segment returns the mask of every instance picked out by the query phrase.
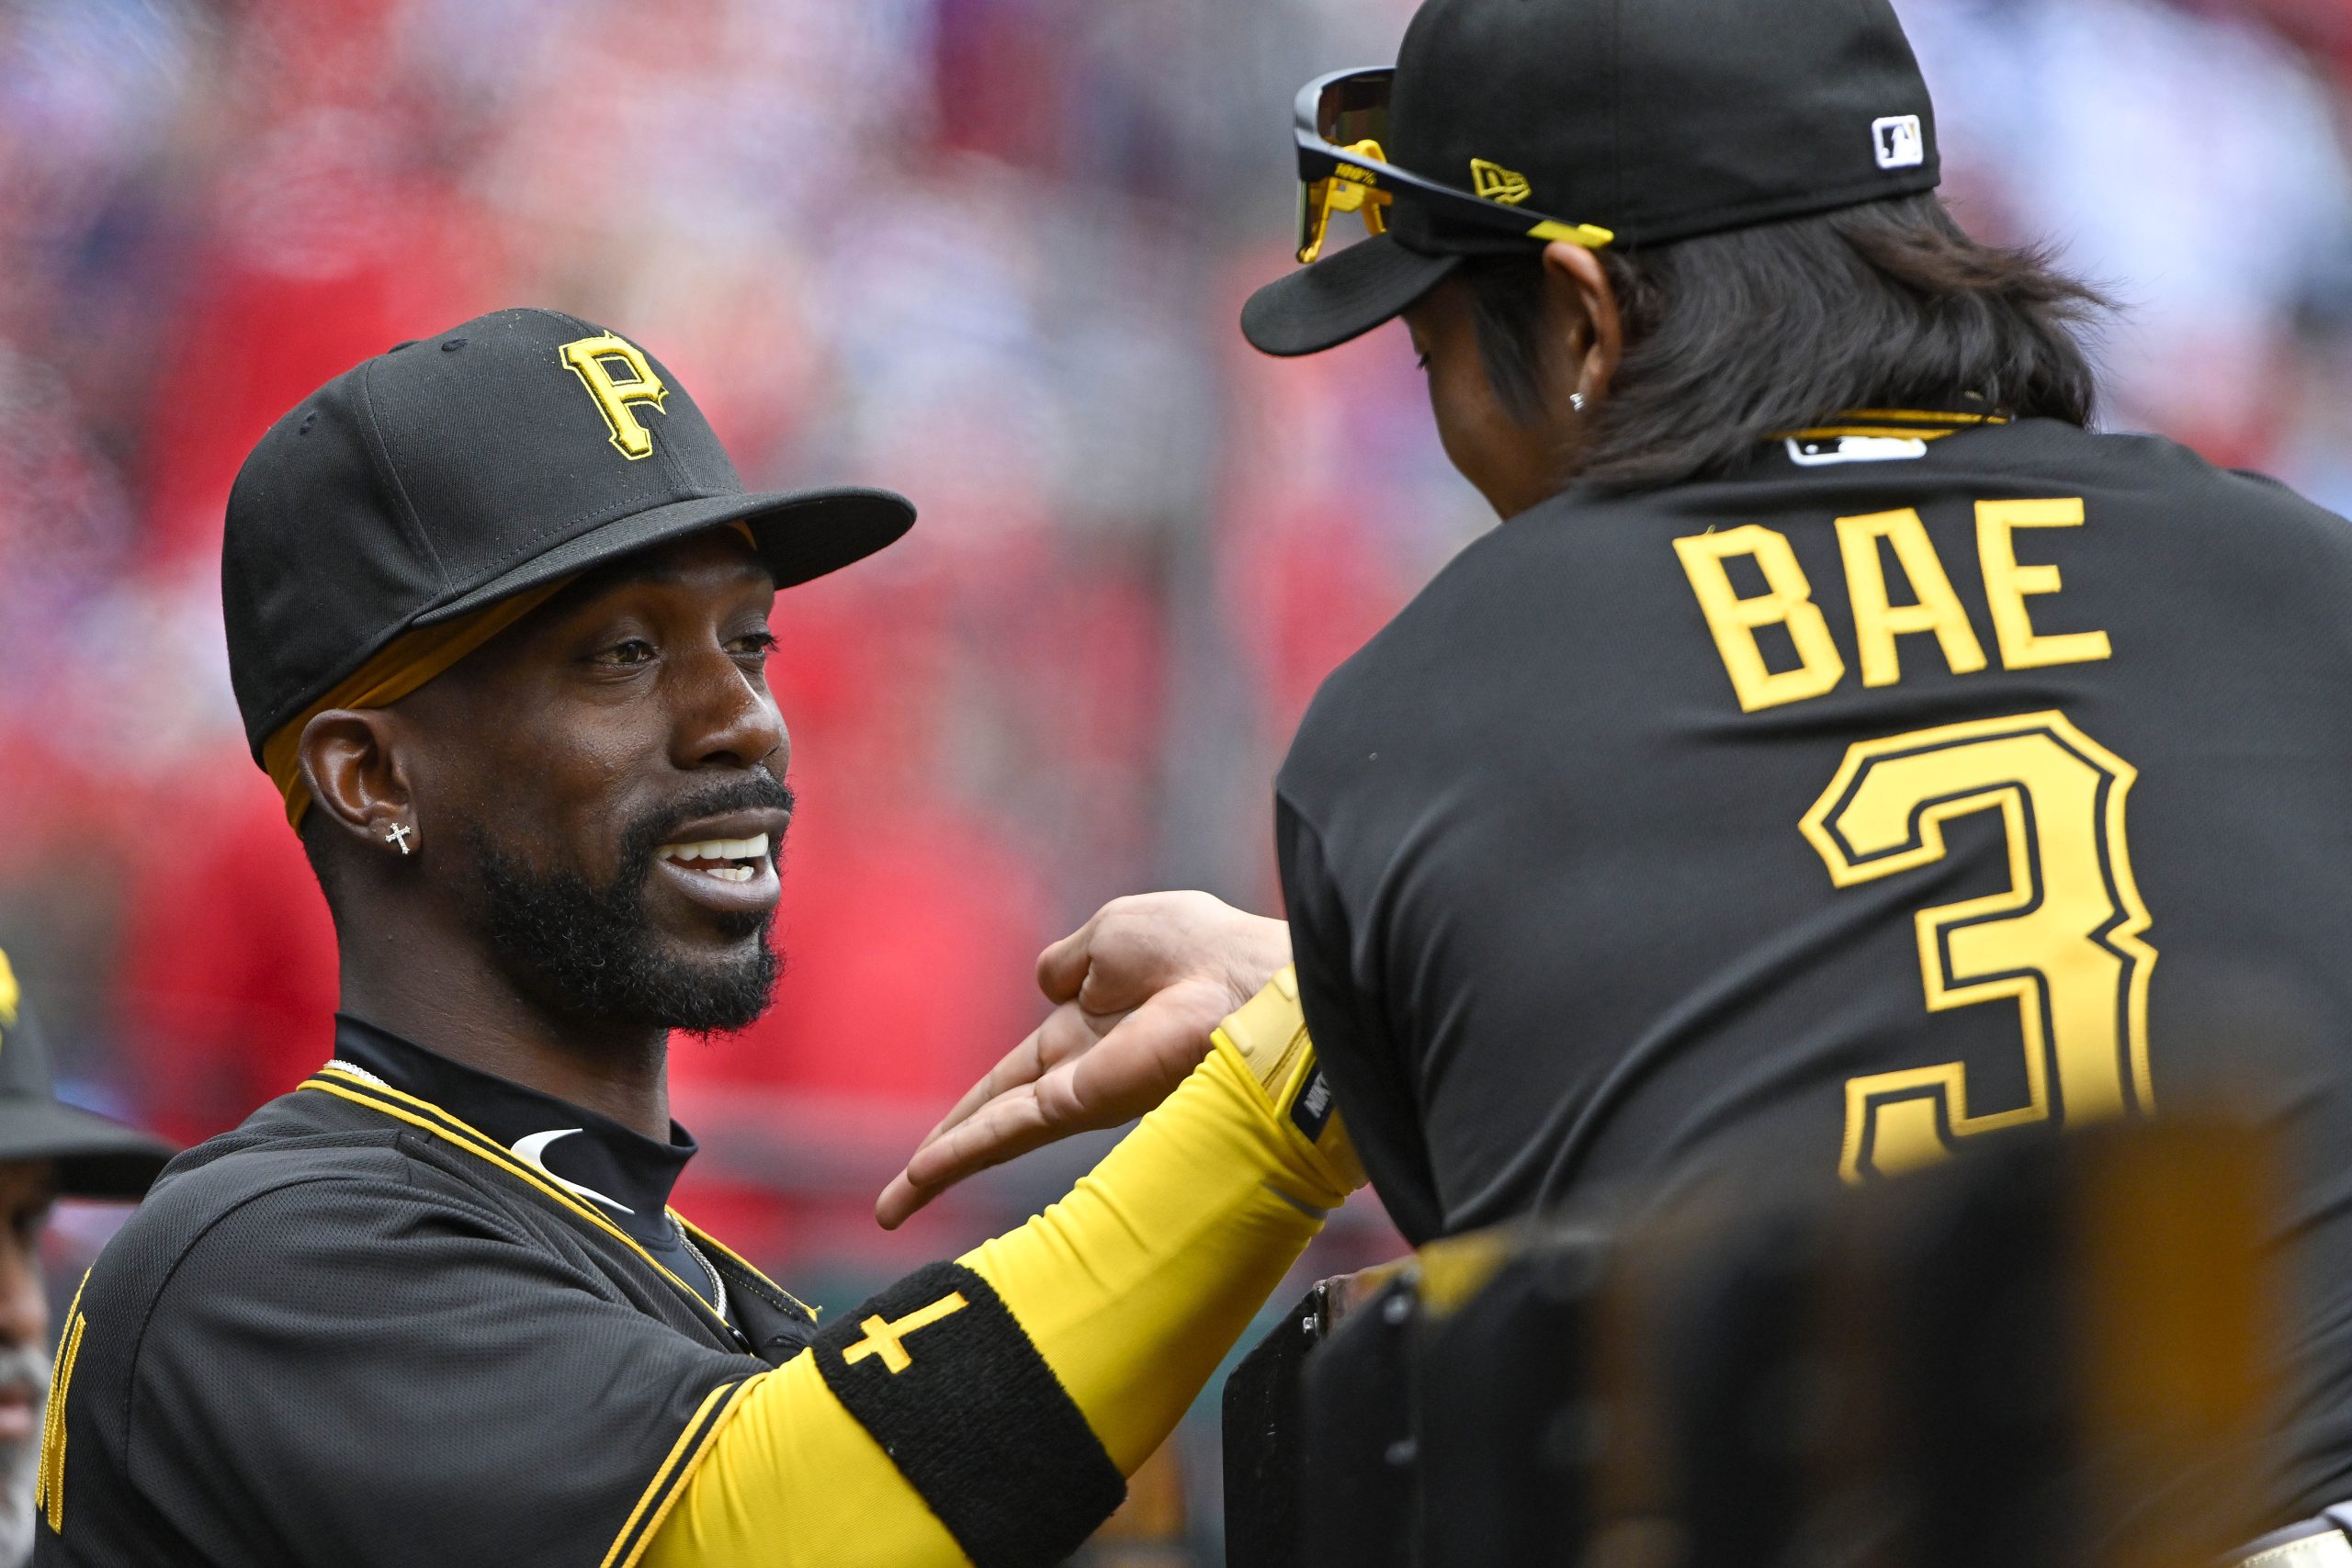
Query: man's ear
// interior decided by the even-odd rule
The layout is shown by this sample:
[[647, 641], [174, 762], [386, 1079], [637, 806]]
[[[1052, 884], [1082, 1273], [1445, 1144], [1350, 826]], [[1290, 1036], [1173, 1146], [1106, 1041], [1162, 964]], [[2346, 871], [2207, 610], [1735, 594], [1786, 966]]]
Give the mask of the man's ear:
[[1588, 410], [1597, 405], [1606, 394], [1621, 361], [1623, 344], [1623, 325], [1618, 300], [1605, 267], [1595, 250], [1566, 241], [1555, 241], [1547, 245], [1543, 255], [1548, 291], [1554, 302], [1584, 321], [1582, 354], [1575, 370], [1575, 390], [1583, 396]]
[[312, 809], [322, 812], [336, 829], [388, 851], [400, 840], [390, 836], [396, 828], [414, 829], [407, 776], [394, 744], [395, 723], [387, 712], [376, 709], [337, 710], [316, 715], [304, 728], [298, 752], [303, 775], [312, 796]]

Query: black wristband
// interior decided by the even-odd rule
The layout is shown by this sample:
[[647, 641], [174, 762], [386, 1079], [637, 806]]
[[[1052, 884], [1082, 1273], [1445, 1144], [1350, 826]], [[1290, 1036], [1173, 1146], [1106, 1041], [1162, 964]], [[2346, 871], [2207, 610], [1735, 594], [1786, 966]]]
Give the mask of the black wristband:
[[882, 1448], [978, 1568], [1044, 1568], [1066, 1560], [1125, 1498], [1125, 1482], [1078, 1407], [987, 1280], [957, 1264], [941, 1262], [907, 1276], [818, 1335], [813, 1350], [826, 1385]]

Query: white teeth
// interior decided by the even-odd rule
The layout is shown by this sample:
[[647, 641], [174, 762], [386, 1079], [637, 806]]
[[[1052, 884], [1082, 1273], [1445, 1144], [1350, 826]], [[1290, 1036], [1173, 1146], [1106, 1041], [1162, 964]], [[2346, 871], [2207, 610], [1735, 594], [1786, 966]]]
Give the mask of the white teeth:
[[[748, 839], [727, 839], [665, 844], [656, 852], [659, 858], [681, 861], [728, 861], [764, 859], [768, 852], [768, 836], [763, 833]], [[730, 876], [729, 880], [747, 880], [752, 873], [742, 868], [731, 868], [743, 871], [742, 876]]]
[[726, 880], [739, 883], [749, 881], [754, 874], [752, 868], [741, 866], [723, 866], [710, 869], [707, 874]]

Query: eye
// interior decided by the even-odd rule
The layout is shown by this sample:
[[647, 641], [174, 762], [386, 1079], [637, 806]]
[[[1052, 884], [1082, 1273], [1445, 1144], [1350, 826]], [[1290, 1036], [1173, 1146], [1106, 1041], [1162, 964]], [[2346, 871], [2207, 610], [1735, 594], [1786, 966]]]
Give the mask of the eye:
[[767, 628], [763, 628], [731, 639], [726, 646], [730, 654], [763, 660], [778, 647], [777, 639]]
[[595, 655], [595, 662], [610, 666], [632, 667], [651, 661], [656, 656], [656, 650], [650, 642], [642, 638], [630, 638], [606, 648]]

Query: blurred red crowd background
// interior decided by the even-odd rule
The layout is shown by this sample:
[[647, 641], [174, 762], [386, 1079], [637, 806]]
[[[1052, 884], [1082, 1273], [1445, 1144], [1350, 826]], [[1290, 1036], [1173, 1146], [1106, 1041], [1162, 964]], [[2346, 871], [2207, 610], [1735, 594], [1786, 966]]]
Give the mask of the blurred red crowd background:
[[[916, 496], [925, 522], [893, 557], [786, 600], [774, 675], [794, 737], [801, 812], [789, 841], [780, 1002], [753, 1030], [678, 1047], [679, 1112], [712, 1146], [682, 1200], [765, 1256], [882, 1247], [863, 1210], [888, 1161], [1038, 1015], [1028, 975], [1038, 946], [1118, 891], [1191, 881], [1266, 906], [1263, 787], [1281, 734], [1316, 680], [1411, 586], [1386, 554], [1346, 561], [1365, 487], [1401, 463], [1432, 475], [1418, 442], [1287, 506], [1284, 479], [1248, 470], [1248, 426], [1287, 417], [1227, 402], [1244, 370], [1227, 323], [1248, 273], [1281, 265], [1279, 118], [1249, 145], [1196, 126], [1235, 84], [1190, 102], [1170, 75], [1179, 55], [1213, 77], [1206, 16], [1108, 27], [1072, 6], [717, 0], [662, 7], [327, 0], [211, 5], [107, 0], [1, 8], [0, 404], [17, 433], [0, 454], [0, 649], [17, 673], [0, 694], [0, 932], [64, 1046], [76, 1093], [190, 1141], [227, 1127], [319, 1060], [334, 999], [332, 931], [306, 866], [234, 729], [218, 645], [217, 558], [225, 493], [251, 441], [317, 383], [370, 353], [507, 302], [558, 304], [638, 336], [692, 386], [753, 483], [884, 482]], [[1270, 220], [1254, 244], [1206, 193], [1236, 164], [1273, 166], [1240, 208]]]

